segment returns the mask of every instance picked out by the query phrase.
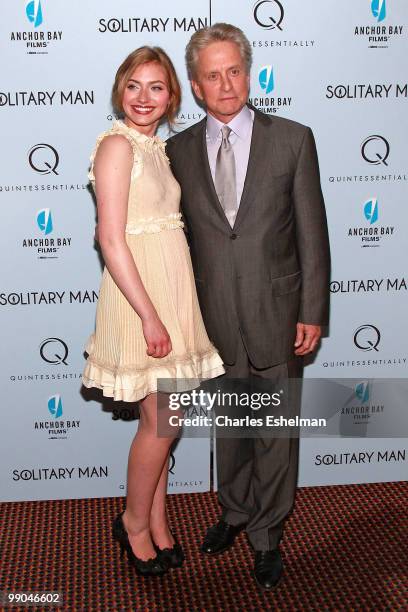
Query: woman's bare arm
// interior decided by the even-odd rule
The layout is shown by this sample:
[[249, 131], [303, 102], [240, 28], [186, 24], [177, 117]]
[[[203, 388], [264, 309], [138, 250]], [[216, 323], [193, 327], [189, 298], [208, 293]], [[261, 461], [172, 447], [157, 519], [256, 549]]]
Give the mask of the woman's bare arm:
[[131, 173], [133, 164], [133, 153], [129, 141], [121, 135], [113, 135], [104, 139], [98, 149], [94, 163], [95, 186], [98, 212], [98, 238], [106, 266], [114, 281], [142, 321], [143, 329], [147, 345], [147, 354], [156, 357], [163, 357], [171, 351], [171, 343], [167, 331], [161, 322], [141, 279], [130, 250], [126, 242], [125, 234]]

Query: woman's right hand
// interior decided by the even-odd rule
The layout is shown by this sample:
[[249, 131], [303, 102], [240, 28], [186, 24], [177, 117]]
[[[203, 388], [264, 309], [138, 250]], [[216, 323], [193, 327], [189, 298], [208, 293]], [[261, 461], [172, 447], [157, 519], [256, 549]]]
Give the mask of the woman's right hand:
[[162, 358], [169, 354], [172, 349], [170, 337], [165, 327], [157, 315], [150, 318], [143, 320], [142, 324], [144, 336], [146, 341], [147, 347], [146, 351], [148, 355], [157, 358]]

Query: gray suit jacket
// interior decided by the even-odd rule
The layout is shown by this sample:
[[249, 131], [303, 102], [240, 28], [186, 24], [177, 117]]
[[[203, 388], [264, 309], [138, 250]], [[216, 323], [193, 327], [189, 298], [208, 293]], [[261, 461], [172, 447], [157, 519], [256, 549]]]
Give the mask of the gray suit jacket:
[[216, 194], [208, 161], [206, 145], [206, 119], [167, 140], [167, 151], [174, 174], [182, 189], [182, 211], [187, 230], [198, 295], [207, 332], [226, 364], [234, 364], [239, 328], [251, 362], [259, 369], [286, 362], [293, 357], [297, 321], [324, 326], [328, 321], [330, 254], [325, 209], [320, 184], [318, 162], [313, 135], [310, 128], [286, 119], [268, 116], [254, 109], [255, 115], [246, 180], [234, 227], [230, 227]]

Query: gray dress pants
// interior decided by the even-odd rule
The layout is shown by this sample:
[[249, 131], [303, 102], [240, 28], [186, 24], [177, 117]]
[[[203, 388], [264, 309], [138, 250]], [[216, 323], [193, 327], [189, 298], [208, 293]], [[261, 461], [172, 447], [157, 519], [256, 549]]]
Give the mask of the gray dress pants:
[[[255, 550], [270, 550], [277, 547], [282, 536], [285, 519], [291, 510], [294, 502], [297, 481], [299, 438], [295, 437], [222, 437], [222, 428], [218, 428], [216, 438], [217, 477], [218, 481], [218, 499], [222, 509], [222, 518], [231, 525], [246, 525], [246, 531], [250, 542]], [[301, 379], [303, 359], [295, 356], [290, 362], [259, 370], [255, 368], [250, 362], [241, 335], [238, 342], [237, 357], [234, 365], [226, 366], [226, 379], [241, 379], [249, 381], [255, 377], [276, 381], [294, 378]], [[297, 384], [291, 394], [289, 413], [291, 417], [300, 413], [300, 385]], [[230, 411], [231, 417], [240, 414], [239, 409], [232, 407]]]

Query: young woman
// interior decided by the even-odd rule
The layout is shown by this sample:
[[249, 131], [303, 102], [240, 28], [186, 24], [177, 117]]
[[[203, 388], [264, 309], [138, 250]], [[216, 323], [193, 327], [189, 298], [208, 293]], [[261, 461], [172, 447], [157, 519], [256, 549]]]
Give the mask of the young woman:
[[180, 101], [180, 87], [171, 59], [159, 48], [141, 47], [129, 55], [118, 70], [113, 89], [113, 105], [125, 118], [99, 137], [91, 161], [90, 177], [96, 194], [98, 214], [98, 238], [105, 263], [96, 316], [96, 328], [87, 345], [88, 358], [83, 376], [84, 386], [100, 388], [105, 396], [128, 402], [140, 402], [140, 423], [130, 449], [128, 464], [126, 509], [114, 521], [112, 533], [138, 573], [159, 575], [182, 564], [184, 556], [169, 527], [165, 508], [169, 451], [175, 436], [157, 437], [158, 378], [201, 380], [216, 377], [224, 372], [221, 359], [206, 335], [198, 303], [189, 253], [179, 210], [180, 188], [170, 170], [164, 143], [154, 135], [161, 119], [173, 120]]

